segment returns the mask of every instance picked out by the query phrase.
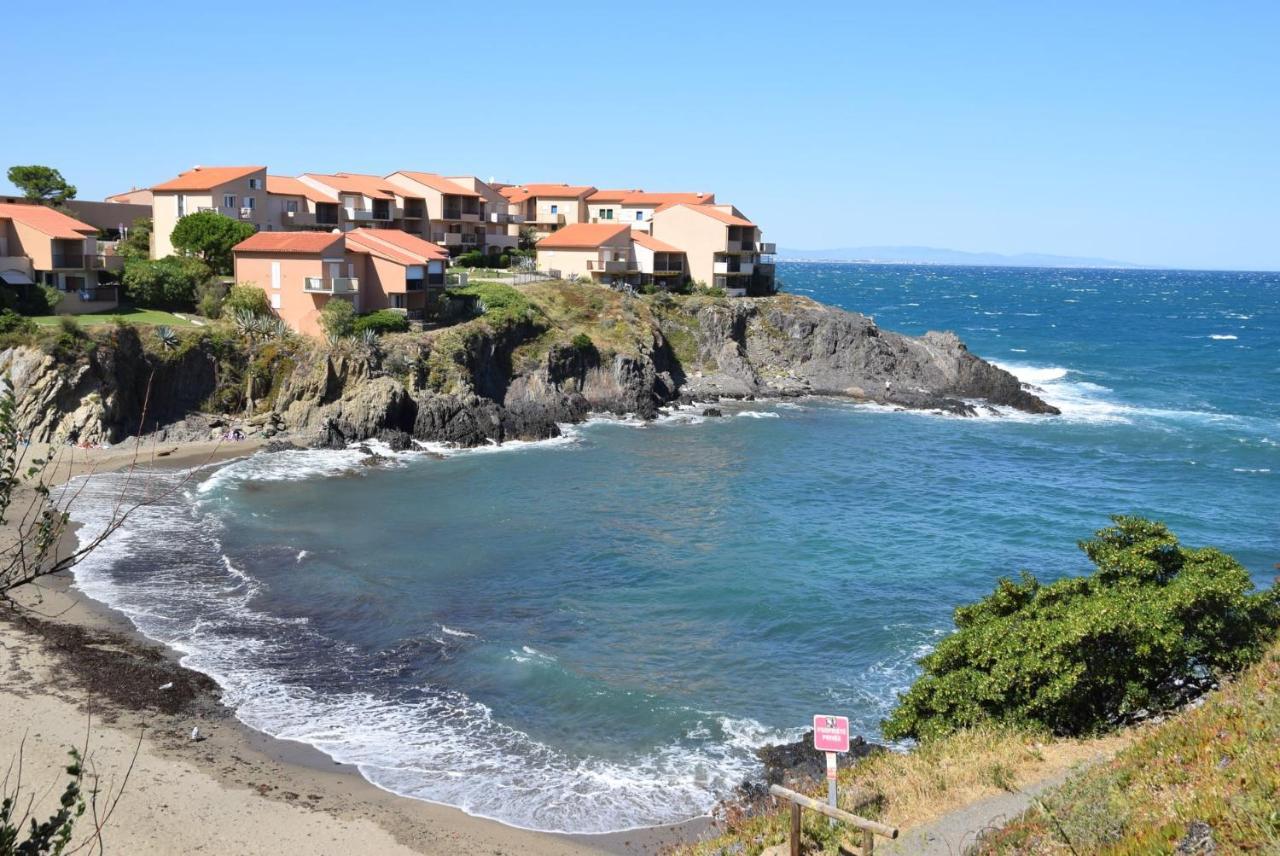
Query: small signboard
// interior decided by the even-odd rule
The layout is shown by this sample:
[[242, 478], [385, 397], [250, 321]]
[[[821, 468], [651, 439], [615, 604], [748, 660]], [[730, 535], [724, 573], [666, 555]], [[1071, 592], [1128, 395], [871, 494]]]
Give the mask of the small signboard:
[[814, 745], [816, 751], [834, 753], [847, 753], [850, 746], [849, 721], [847, 717], [840, 716], [817, 715], [813, 717]]

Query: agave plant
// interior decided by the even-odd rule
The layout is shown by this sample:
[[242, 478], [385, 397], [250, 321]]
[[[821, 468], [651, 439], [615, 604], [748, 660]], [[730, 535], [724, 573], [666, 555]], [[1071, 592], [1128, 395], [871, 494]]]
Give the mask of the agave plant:
[[237, 309], [232, 316], [233, 323], [238, 332], [245, 335], [252, 335], [257, 332], [258, 326], [258, 316], [246, 309]]
[[371, 349], [376, 350], [379, 344], [380, 339], [376, 330], [369, 328], [365, 328], [360, 334], [359, 339], [362, 344]]
[[167, 350], [174, 350], [178, 347], [179, 341], [179, 337], [170, 326], [162, 325], [155, 328], [154, 333], [161, 346]]

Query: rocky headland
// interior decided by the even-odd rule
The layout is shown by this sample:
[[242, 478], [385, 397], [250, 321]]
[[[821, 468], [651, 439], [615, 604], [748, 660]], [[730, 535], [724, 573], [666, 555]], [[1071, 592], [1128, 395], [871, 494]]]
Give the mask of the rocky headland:
[[748, 300], [660, 294], [635, 297], [584, 284], [544, 283], [522, 288], [481, 284], [470, 289], [470, 319], [441, 329], [385, 335], [373, 343], [348, 339], [321, 345], [294, 337], [272, 340], [217, 324], [183, 332], [177, 345], [126, 325], [109, 325], [103, 332], [8, 344], [0, 353], [0, 369], [15, 387], [18, 428], [36, 442], [114, 443], [142, 433], [173, 441], [209, 439], [234, 426], [257, 436], [288, 435], [309, 446], [335, 447], [378, 437], [401, 449], [415, 439], [471, 446], [514, 439], [542, 439], [558, 435], [560, 423], [578, 422], [593, 412], [653, 418], [662, 407], [680, 402], [821, 395], [971, 416], [981, 407], [1007, 407], [1034, 414], [1058, 413], [1010, 374], [973, 355], [954, 334], [931, 332], [916, 338], [881, 329], [869, 318], [789, 294]]

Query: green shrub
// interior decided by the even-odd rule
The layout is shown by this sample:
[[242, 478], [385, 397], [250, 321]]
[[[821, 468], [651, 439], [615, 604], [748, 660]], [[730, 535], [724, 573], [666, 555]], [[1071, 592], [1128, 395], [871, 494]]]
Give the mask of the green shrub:
[[380, 310], [355, 318], [353, 332], [358, 335], [363, 334], [367, 329], [379, 334], [402, 332], [409, 330], [409, 322], [405, 314], [387, 310]]
[[479, 250], [473, 250], [462, 254], [455, 258], [452, 262], [454, 266], [470, 268], [483, 267], [488, 264], [488, 260], [483, 252]]
[[510, 267], [511, 261], [510, 255], [504, 253], [498, 256], [497, 261], [497, 268], [504, 269]]
[[221, 307], [221, 314], [229, 317], [241, 312], [246, 312], [255, 316], [266, 316], [273, 315], [266, 292], [257, 286], [242, 283], [233, 285], [222, 300]]
[[1182, 702], [1196, 687], [1238, 670], [1258, 657], [1280, 622], [1280, 597], [1276, 588], [1255, 594], [1249, 573], [1231, 557], [1213, 548], [1184, 548], [1163, 524], [1135, 517], [1115, 516], [1112, 525], [1079, 545], [1098, 570], [1088, 576], [1063, 579], [1045, 586], [1026, 572], [1019, 583], [1003, 577], [990, 596], [955, 611], [956, 631], [920, 662], [924, 671], [882, 726], [886, 738], [929, 738], [987, 721], [1069, 735], [1095, 733], [1115, 726], [1140, 710], [1161, 711]]
[[228, 294], [228, 288], [223, 284], [212, 280], [200, 286], [197, 290], [197, 300], [196, 309], [199, 314], [207, 318], [215, 319], [221, 317], [223, 306]]
[[341, 298], [330, 298], [321, 309], [321, 325], [330, 338], [336, 338], [350, 336], [354, 329], [355, 312], [351, 302]]
[[482, 315], [495, 325], [500, 327], [529, 320], [534, 316], [534, 307], [522, 293], [513, 287], [504, 284], [480, 282], [462, 288], [449, 290], [448, 294], [457, 297], [476, 297], [477, 307]]
[[595, 346], [590, 336], [584, 332], [580, 332], [572, 338], [571, 343], [574, 348], [580, 351], [591, 351], [595, 350]]
[[137, 304], [144, 307], [186, 310], [194, 308], [197, 288], [210, 278], [210, 269], [200, 259], [170, 255], [156, 260], [137, 259], [126, 262], [122, 282], [129, 297]]
[[35, 334], [37, 330], [37, 325], [29, 319], [9, 309], [2, 309], [0, 313], [0, 336], [8, 337], [13, 336], [29, 336]]

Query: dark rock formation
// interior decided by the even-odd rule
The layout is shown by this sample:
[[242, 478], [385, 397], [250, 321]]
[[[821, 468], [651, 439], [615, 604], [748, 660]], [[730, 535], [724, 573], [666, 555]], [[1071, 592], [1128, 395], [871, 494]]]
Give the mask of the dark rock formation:
[[[756, 755], [764, 765], [766, 784], [791, 783], [822, 780], [826, 775], [825, 754], [813, 749], [813, 731], [809, 729], [800, 740], [791, 743], [765, 746], [756, 750]], [[837, 755], [837, 768], [843, 769], [870, 755], [888, 750], [884, 746], [868, 742], [861, 736], [851, 737], [849, 752]]]
[[[559, 424], [582, 421], [591, 411], [650, 418], [671, 403], [822, 394], [974, 416], [973, 401], [1047, 415], [1057, 412], [1004, 371], [972, 355], [953, 333], [930, 333], [916, 339], [879, 329], [871, 319], [790, 295], [756, 299], [690, 299], [661, 305], [627, 297], [611, 319], [585, 317], [574, 323], [601, 323], [600, 341], [625, 342], [605, 351], [558, 342], [545, 322], [524, 321], [495, 329], [482, 319], [432, 334], [400, 334], [375, 350], [347, 342], [331, 347], [300, 348], [289, 356], [288, 371], [276, 371], [266, 411], [225, 417], [195, 413], [220, 387], [219, 371], [245, 372], [250, 354], [226, 354], [236, 341], [223, 336], [161, 359], [146, 354], [133, 330], [116, 330], [74, 363], [63, 363], [35, 348], [21, 347], [0, 351], [0, 371], [10, 374], [18, 396], [17, 424], [34, 439], [114, 442], [138, 432], [157, 432], [169, 440], [204, 439], [235, 426], [268, 438], [286, 431], [309, 445], [334, 448], [377, 437], [395, 449], [407, 449], [413, 439], [471, 446], [514, 439], [546, 439], [560, 434]], [[536, 344], [552, 339], [541, 353]]]

